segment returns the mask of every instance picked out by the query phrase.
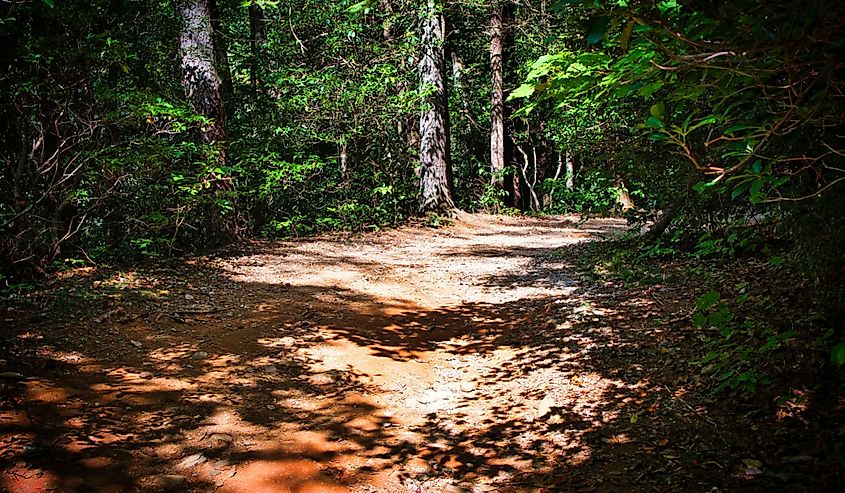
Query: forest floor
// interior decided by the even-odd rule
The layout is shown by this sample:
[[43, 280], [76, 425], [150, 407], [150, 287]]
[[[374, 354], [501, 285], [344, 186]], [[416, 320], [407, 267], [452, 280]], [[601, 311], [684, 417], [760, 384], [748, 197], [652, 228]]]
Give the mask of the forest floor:
[[435, 492], [788, 491], [824, 490], [831, 480], [830, 463], [820, 459], [819, 431], [842, 415], [816, 420], [801, 389], [765, 410], [711, 394], [689, 362], [700, 357], [691, 321], [695, 288], [682, 284], [639, 287], [598, 279], [578, 267], [579, 244], [609, 238], [625, 229], [619, 219], [527, 218], [462, 215], [453, 226], [436, 230], [419, 225], [363, 235], [334, 235], [296, 241], [248, 243], [213, 255], [131, 270], [84, 268], [67, 271], [51, 287], [4, 306], [0, 320], [0, 491], [125, 492], [132, 491], [259, 492]]

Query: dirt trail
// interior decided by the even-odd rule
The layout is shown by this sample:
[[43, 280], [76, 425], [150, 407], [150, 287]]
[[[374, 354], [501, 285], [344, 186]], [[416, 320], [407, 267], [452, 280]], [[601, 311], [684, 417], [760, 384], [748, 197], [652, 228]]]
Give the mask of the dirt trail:
[[685, 484], [695, 489], [708, 488], [715, 466], [706, 466], [706, 452], [720, 446], [709, 425], [679, 394], [670, 404], [658, 405], [670, 394], [648, 378], [668, 351], [646, 322], [653, 314], [653, 300], [630, 298], [620, 307], [619, 294], [591, 285], [575, 272], [561, 247], [620, 231], [621, 220], [595, 220], [579, 225], [565, 218], [527, 219], [465, 215], [451, 229], [408, 228], [355, 238], [330, 237], [274, 244], [260, 243], [177, 267], [124, 272], [81, 271], [66, 281], [66, 303], [40, 314], [8, 308], [3, 370], [14, 374], [2, 382], [4, 399], [0, 414], [2, 485], [9, 491], [107, 491], [174, 490], [236, 492], [483, 492], [594, 491], [674, 489], [673, 477], [689, 473], [665, 456], [672, 427], [685, 429], [671, 437], [672, 445], [696, 441], [705, 451], [695, 457], [696, 478]]

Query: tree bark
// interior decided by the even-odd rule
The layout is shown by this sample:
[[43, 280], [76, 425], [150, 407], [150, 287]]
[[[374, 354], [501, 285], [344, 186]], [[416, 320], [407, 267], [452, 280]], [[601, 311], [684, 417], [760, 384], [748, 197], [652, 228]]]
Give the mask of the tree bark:
[[194, 111], [213, 121], [203, 129], [202, 136], [202, 143], [218, 146], [217, 160], [220, 165], [226, 165], [226, 131], [223, 101], [223, 86], [215, 62], [214, 38], [208, 0], [177, 0], [175, 3], [176, 9], [182, 20], [183, 26], [180, 37], [180, 54], [182, 74], [182, 83], [186, 97]]
[[511, 173], [504, 173], [509, 163], [514, 163], [513, 143], [509, 134], [508, 121], [510, 113], [509, 108], [505, 103], [504, 88], [505, 73], [509, 71], [507, 54], [514, 42], [508, 28], [514, 16], [514, 5], [508, 0], [498, 0], [493, 3], [490, 21], [491, 42], [490, 46], [491, 94], [491, 124], [490, 139], [491, 185], [497, 190], [504, 192], [503, 203], [510, 207], [517, 205], [518, 187], [518, 178]]
[[570, 151], [566, 150], [565, 153], [565, 177], [566, 181], [565, 184], [566, 190], [570, 191], [574, 191], [574, 180], [575, 172], [574, 159]]
[[266, 44], [266, 29], [263, 10], [254, 0], [249, 5], [248, 11], [250, 24], [250, 31], [251, 37], [250, 42], [251, 48], [250, 75], [252, 90], [257, 94], [261, 79], [259, 65], [264, 48]]
[[497, 191], [504, 190], [505, 145], [504, 98], [504, 88], [503, 79], [504, 75], [502, 7], [500, 2], [496, 2], [493, 7], [490, 22], [491, 33], [490, 56], [490, 67], [492, 78], [491, 103], [490, 117], [491, 121], [490, 144], [491, 170], [491, 184]]
[[[216, 167], [225, 169], [227, 164], [227, 136], [223, 98], [223, 83], [218, 73], [214, 37], [214, 32], [209, 0], [175, 0], [175, 7], [182, 21], [179, 50], [182, 73], [182, 83], [186, 97], [193, 110], [210, 120], [209, 124], [203, 127], [200, 140], [204, 144], [213, 148], [211, 156], [216, 162]], [[215, 206], [209, 205], [207, 225], [203, 228], [211, 241], [223, 242], [237, 235], [237, 225], [227, 220]], [[202, 178], [212, 192], [233, 191], [234, 187], [230, 177], [213, 172]]]
[[693, 185], [697, 182], [698, 174], [693, 174], [688, 178], [686, 187], [681, 194], [676, 197], [643, 235], [646, 241], [652, 241], [660, 237], [668, 228], [674, 219], [683, 209], [689, 200], [690, 196], [693, 192]]
[[648, 241], [654, 240], [661, 236], [666, 230], [673, 220], [683, 207], [686, 202], [688, 195], [686, 193], [674, 199], [663, 212], [661, 216], [657, 219], [655, 221], [644, 235], [644, 238]]
[[[215, 62], [222, 85], [222, 94], [225, 110], [231, 106], [226, 103], [231, 101], [234, 91], [228, 55], [228, 49], [226, 39], [222, 31], [222, 25], [216, 0], [207, 0], [213, 35], [212, 41], [214, 48], [214, 56]], [[226, 116], [232, 116], [228, 112]]]
[[444, 52], [445, 33], [441, 0], [427, 0], [425, 16], [422, 20], [421, 33], [421, 59], [419, 67], [419, 75], [423, 93], [427, 95], [425, 108], [420, 119], [420, 210], [424, 212], [429, 211], [448, 211], [455, 208], [452, 196], [453, 189], [450, 156], [448, 109], [445, 75]]

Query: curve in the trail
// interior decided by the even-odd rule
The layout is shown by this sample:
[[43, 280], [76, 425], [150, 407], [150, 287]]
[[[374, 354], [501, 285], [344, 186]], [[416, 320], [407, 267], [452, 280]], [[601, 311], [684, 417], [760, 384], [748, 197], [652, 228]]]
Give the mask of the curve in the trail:
[[[615, 316], [559, 249], [612, 234], [624, 228], [622, 220], [598, 219], [579, 224], [572, 218], [515, 218], [466, 214], [446, 229], [407, 227], [376, 234], [245, 245], [238, 250], [191, 262], [178, 269], [154, 268], [134, 273], [114, 272], [90, 285], [113, 293], [103, 298], [102, 313], [85, 321], [68, 318], [50, 326], [39, 322], [21, 331], [22, 337], [39, 338], [42, 349], [31, 355], [22, 394], [26, 409], [0, 409], [0, 441], [10, 457], [26, 457], [3, 471], [5, 489], [57, 488], [68, 491], [184, 488], [191, 491], [248, 492], [349, 492], [532, 491], [561, 463], [573, 468], [590, 457], [588, 439], [620, 416], [622, 406], [635, 396], [637, 383], [595, 367], [596, 351], [623, 351], [626, 343], [612, 327], [591, 321]], [[20, 444], [37, 443], [32, 454]]]

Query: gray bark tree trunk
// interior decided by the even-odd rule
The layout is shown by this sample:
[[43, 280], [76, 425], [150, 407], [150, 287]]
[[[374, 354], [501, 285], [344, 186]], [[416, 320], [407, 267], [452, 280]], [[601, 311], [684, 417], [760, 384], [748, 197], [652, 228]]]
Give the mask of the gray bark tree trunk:
[[[179, 51], [182, 73], [181, 81], [188, 101], [194, 111], [211, 120], [201, 131], [201, 142], [213, 148], [212, 158], [216, 161], [217, 167], [224, 169], [227, 165], [227, 137], [223, 99], [223, 83], [218, 72], [212, 15], [209, 2], [214, 0], [175, 0], [174, 5], [182, 23]], [[206, 229], [209, 240], [223, 242], [237, 235], [237, 226], [225, 218], [216, 207], [211, 207], [208, 218], [209, 222]], [[230, 176], [211, 173], [203, 178], [213, 193], [232, 192], [234, 187]]]
[[215, 62], [214, 38], [210, 12], [207, 0], [177, 0], [175, 4], [177, 12], [182, 19], [183, 25], [180, 37], [180, 57], [182, 73], [182, 83], [186, 97], [194, 111], [212, 120], [211, 124], [205, 127], [202, 136], [202, 143], [217, 146], [219, 151], [217, 159], [220, 165], [226, 165], [226, 136], [225, 115], [223, 103], [223, 86]]
[[490, 157], [491, 161], [491, 184], [497, 191], [503, 191], [503, 202], [505, 206], [511, 207], [515, 205], [518, 194], [519, 177], [511, 172], [504, 172], [510, 164], [512, 170], [518, 167], [514, 160], [513, 143], [510, 137], [508, 121], [510, 117], [510, 108], [506, 105], [504, 91], [505, 74], [513, 72], [508, 66], [507, 54], [513, 45], [512, 35], [508, 27], [513, 23], [514, 5], [510, 0], [497, 0], [493, 2], [490, 20], [490, 35], [491, 103]]
[[505, 166], [505, 132], [504, 109], [504, 76], [502, 8], [500, 2], [495, 2], [492, 11], [490, 22], [491, 33], [490, 56], [490, 66], [492, 78], [491, 103], [491, 110], [490, 115], [491, 121], [490, 144], [491, 168], [491, 185], [498, 191], [504, 190], [505, 182], [504, 172]]
[[422, 113], [420, 120], [420, 210], [447, 212], [455, 208], [452, 193], [453, 188], [450, 158], [449, 125], [444, 56], [445, 29], [442, 13], [442, 4], [440, 0], [427, 0], [425, 15], [421, 22], [421, 59], [419, 67], [419, 73], [422, 92], [427, 95], [425, 108]]
[[568, 149], [565, 153], [565, 160], [566, 174], [565, 176], [566, 180], [565, 184], [566, 190], [570, 191], [574, 191], [574, 178], [575, 174], [574, 163], [574, 158]]

